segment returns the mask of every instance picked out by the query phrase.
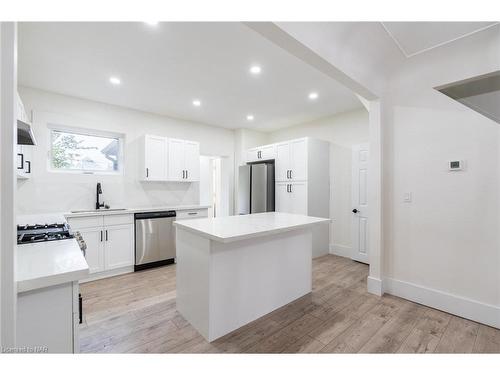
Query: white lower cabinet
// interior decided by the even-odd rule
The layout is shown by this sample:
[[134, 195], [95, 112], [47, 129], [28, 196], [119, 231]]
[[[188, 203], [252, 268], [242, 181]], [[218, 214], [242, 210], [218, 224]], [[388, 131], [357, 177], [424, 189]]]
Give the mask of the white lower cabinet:
[[108, 276], [109, 271], [125, 268], [127, 272], [131, 270], [128, 268], [133, 266], [135, 257], [134, 246], [134, 220], [133, 215], [116, 215], [67, 218], [68, 222], [72, 230], [80, 232], [87, 246], [86, 253], [86, 259], [89, 266], [89, 271], [93, 280], [99, 273], [103, 273], [103, 277]]
[[276, 183], [275, 196], [275, 211], [296, 214], [308, 215], [307, 198], [307, 182], [296, 182], [290, 183], [280, 182]]
[[103, 233], [102, 228], [95, 228], [83, 229], [79, 230], [87, 246], [85, 258], [89, 267], [89, 272], [90, 274], [104, 271], [105, 268], [104, 263], [104, 249], [102, 243]]
[[104, 269], [109, 270], [129, 266], [134, 264], [134, 229], [132, 225], [126, 224], [127, 225], [110, 226], [105, 229], [104, 254]]
[[78, 282], [67, 283], [25, 292], [18, 294], [17, 302], [16, 347], [25, 348], [36, 353], [79, 353], [79, 323], [80, 319], [78, 298], [79, 292]]

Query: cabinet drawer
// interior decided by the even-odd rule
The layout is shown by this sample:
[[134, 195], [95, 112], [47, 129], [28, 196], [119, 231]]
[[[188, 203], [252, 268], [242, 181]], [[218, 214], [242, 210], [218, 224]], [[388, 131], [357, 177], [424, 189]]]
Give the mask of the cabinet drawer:
[[104, 216], [104, 220], [103, 222], [104, 226], [116, 225], [129, 224], [133, 224], [134, 222], [134, 218], [132, 214], [126, 214], [122, 215], [106, 215]]
[[72, 230], [76, 230], [86, 228], [101, 227], [103, 224], [103, 216], [88, 216], [86, 217], [79, 217], [67, 218], [68, 223], [70, 226]]
[[208, 210], [206, 209], [203, 209], [199, 210], [195, 210], [177, 211], [176, 215], [176, 219], [180, 220], [181, 219], [200, 218], [207, 217], [208, 215]]

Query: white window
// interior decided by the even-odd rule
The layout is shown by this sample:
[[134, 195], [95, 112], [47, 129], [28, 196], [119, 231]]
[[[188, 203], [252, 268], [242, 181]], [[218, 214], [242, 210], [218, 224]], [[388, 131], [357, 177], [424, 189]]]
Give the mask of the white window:
[[67, 172], [73, 172], [105, 174], [118, 174], [122, 172], [123, 136], [102, 133], [98, 131], [84, 130], [74, 130], [50, 128], [50, 168], [52, 171]]

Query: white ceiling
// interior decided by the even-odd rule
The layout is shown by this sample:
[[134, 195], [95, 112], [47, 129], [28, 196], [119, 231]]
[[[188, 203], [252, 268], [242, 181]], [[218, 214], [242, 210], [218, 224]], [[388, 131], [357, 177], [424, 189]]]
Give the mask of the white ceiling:
[[[21, 23], [19, 27], [19, 84], [54, 92], [164, 115], [231, 128], [245, 127], [268, 131], [328, 116], [336, 113], [363, 107], [355, 95], [335, 81], [279, 48], [241, 23], [161, 23], [155, 27], [142, 23]], [[252, 76], [248, 70], [254, 63], [263, 67], [260, 76]], [[110, 76], [120, 76], [122, 84], [116, 88], [108, 82]], [[319, 92], [319, 100], [310, 101], [307, 94], [312, 91]], [[193, 98], [201, 100], [202, 104], [199, 108], [192, 105]], [[251, 123], [245, 119], [249, 113], [256, 117]]]
[[383, 26], [407, 58], [417, 54], [453, 41], [485, 29], [498, 23], [499, 22], [382, 22]]

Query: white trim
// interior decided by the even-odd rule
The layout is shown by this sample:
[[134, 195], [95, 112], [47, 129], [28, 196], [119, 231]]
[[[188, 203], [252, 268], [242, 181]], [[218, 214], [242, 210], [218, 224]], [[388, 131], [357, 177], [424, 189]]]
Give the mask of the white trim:
[[15, 347], [16, 335], [17, 285], [15, 281], [16, 267], [16, 243], [15, 228], [16, 218], [15, 211], [17, 175], [15, 151], [17, 143], [17, 128], [16, 124], [17, 114], [17, 62], [16, 58], [17, 52], [17, 24], [13, 22], [0, 22], [0, 85], [0, 183], [0, 206], [1, 220], [0, 232], [0, 347]]
[[384, 292], [382, 285], [382, 280], [374, 277], [368, 276], [367, 279], [367, 291], [372, 294], [374, 294], [378, 296], [382, 296]]
[[342, 245], [340, 244], [330, 244], [329, 253], [335, 255], [348, 258], [351, 258], [352, 249], [351, 246]]
[[134, 266], [126, 266], [128, 267], [124, 267], [107, 271], [99, 272], [100, 273], [91, 274], [88, 278], [81, 280], [80, 281], [80, 285], [81, 284], [97, 280], [111, 277], [134, 272]]
[[382, 21], [381, 24], [382, 26], [406, 58], [409, 58], [428, 51], [453, 42], [469, 36], [492, 27], [497, 26], [500, 22], [496, 22], [492, 24], [475, 30], [457, 37], [440, 43], [434, 45], [415, 52], [410, 54], [406, 52], [404, 48], [400, 44], [398, 40], [393, 35], [386, 27]]
[[494, 327], [500, 328], [500, 306], [496, 306], [484, 303], [464, 297], [396, 279], [385, 278], [383, 284], [385, 292], [406, 299], [459, 316]]

